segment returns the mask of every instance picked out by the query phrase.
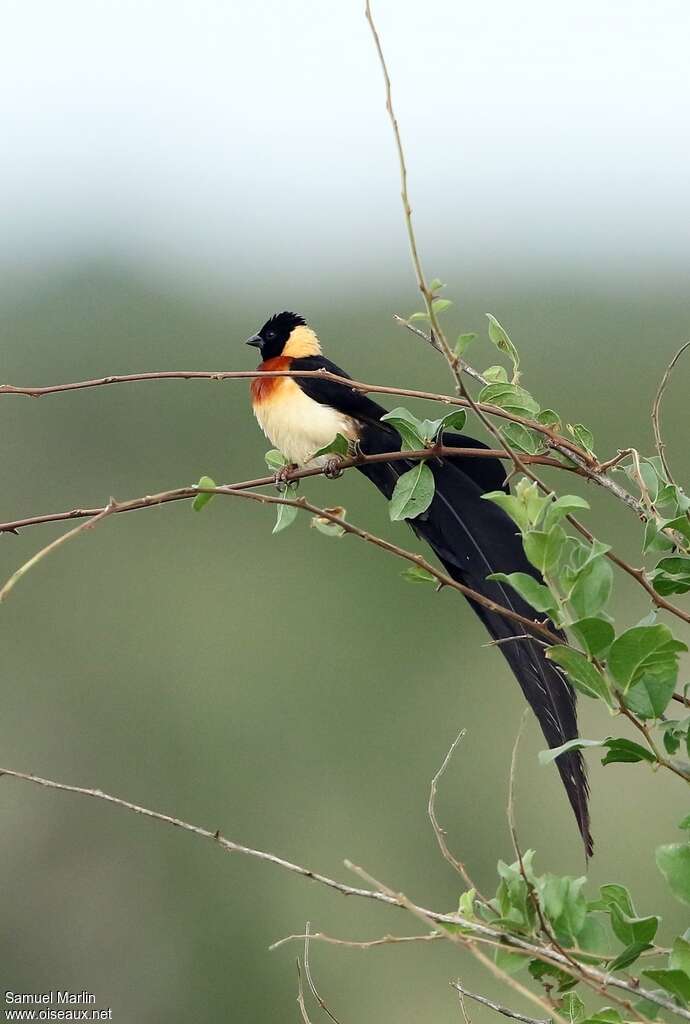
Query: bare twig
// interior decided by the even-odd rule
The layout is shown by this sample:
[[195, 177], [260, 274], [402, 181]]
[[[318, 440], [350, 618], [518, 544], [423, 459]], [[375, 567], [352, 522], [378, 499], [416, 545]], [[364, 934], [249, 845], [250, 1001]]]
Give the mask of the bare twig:
[[340, 1024], [340, 1023], [321, 996], [318, 991], [312, 977], [309, 963], [310, 925], [308, 921], [305, 928], [304, 943], [304, 952], [303, 956], [305, 973], [310, 990], [313, 996], [323, 1011], [334, 1024]]
[[[424, 942], [433, 942], [446, 937], [439, 931], [431, 931], [431, 932], [419, 935], [399, 936], [388, 934], [372, 940], [350, 940], [328, 935], [322, 932], [310, 933], [309, 938], [313, 941], [319, 941], [333, 945], [362, 950], [366, 950], [386, 945], [401, 944], [414, 944]], [[276, 941], [269, 946], [269, 951], [273, 951], [292, 941], [303, 941], [306, 933], [294, 933], [286, 936]]]
[[24, 576], [40, 561], [64, 544], [86, 530], [94, 528], [97, 524], [117, 510], [117, 502], [111, 497], [107, 505], [103, 508], [90, 520], [82, 523], [66, 533], [60, 536], [42, 548], [16, 570], [5, 583], [0, 590], [0, 602], [6, 599], [18, 581]]
[[468, 888], [474, 890], [483, 903], [487, 902], [478, 890], [471, 878], [463, 862], [457, 859], [450, 850], [447, 844], [444, 830], [438, 821], [435, 810], [435, 804], [438, 782], [445, 772], [459, 743], [465, 736], [466, 730], [462, 729], [451, 745], [440, 767], [432, 779], [430, 789], [428, 804], [428, 815], [440, 850], [444, 858], [463, 879]]
[[296, 965], [298, 980], [298, 988], [297, 1001], [302, 1019], [303, 1024], [311, 1024], [311, 1022], [307, 1012], [304, 1000], [304, 994], [302, 981], [300, 961], [297, 958]]
[[458, 992], [461, 998], [465, 996], [497, 1012], [502, 1015], [518, 1021], [522, 1024], [552, 1024], [553, 1016], [546, 1019], [539, 1019], [530, 1017], [508, 1008], [481, 995], [476, 994], [463, 987], [458, 980], [449, 984]]
[[[492, 959], [488, 957], [477, 947], [474, 936], [469, 935], [453, 930], [446, 930], [445, 936], [450, 942], [465, 948], [496, 977], [512, 988], [522, 996], [547, 1012], [551, 1012], [551, 1008], [542, 997], [525, 986], [515, 978], [499, 967]], [[398, 900], [401, 905], [419, 919], [429, 926], [433, 923], [425, 911], [417, 906], [402, 893], [395, 893], [364, 870], [348, 861], [344, 861], [346, 866], [375, 889], [382, 893]], [[569, 1024], [559, 1013], [554, 1011], [553, 1016], [563, 1024]]]
[[[214, 832], [164, 813], [158, 812], [96, 789], [71, 785], [12, 769], [0, 769], [0, 776], [5, 776], [50, 789], [98, 799], [129, 811], [172, 826], [212, 842], [226, 853], [238, 853], [266, 862], [313, 881], [343, 895], [367, 899], [389, 906], [410, 909], [410, 901], [386, 891], [351, 886], [270, 853], [245, 846], [224, 837], [218, 829]], [[521, 954], [560, 966], [568, 972], [570, 964], [557, 952], [475, 920], [469, 920], [458, 914], [441, 913], [412, 904], [427, 926], [433, 929], [438, 924], [459, 926], [466, 930], [474, 942], [485, 942], [491, 945], [499, 944]], [[625, 991], [636, 998], [647, 999], [681, 1018], [690, 1021], [690, 1011], [662, 995], [641, 986], [638, 979], [621, 978], [590, 968], [590, 974], [606, 985]]]
[[653, 403], [651, 415], [656, 447], [661, 462], [669, 482], [673, 484], [674, 482], [666, 456], [666, 445], [662, 438], [661, 427], [661, 405], [663, 396], [673, 370], [679, 359], [690, 346], [690, 340], [680, 347], [673, 357], [666, 369], [662, 378]]

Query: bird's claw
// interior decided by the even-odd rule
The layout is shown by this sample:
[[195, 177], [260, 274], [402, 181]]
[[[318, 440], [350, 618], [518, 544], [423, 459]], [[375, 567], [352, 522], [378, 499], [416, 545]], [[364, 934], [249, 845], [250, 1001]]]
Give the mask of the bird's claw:
[[290, 463], [286, 463], [277, 470], [274, 475], [274, 483], [279, 493], [284, 493], [288, 487], [290, 474], [296, 470], [297, 468], [296, 464]]
[[328, 458], [324, 466], [324, 476], [328, 479], [337, 479], [343, 475], [342, 460], [339, 455], [331, 455]]

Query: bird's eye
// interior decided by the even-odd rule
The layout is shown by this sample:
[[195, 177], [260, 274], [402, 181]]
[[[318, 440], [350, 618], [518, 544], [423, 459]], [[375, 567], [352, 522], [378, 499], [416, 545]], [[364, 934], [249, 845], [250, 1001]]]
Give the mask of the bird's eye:
[[271, 330], [269, 330], [266, 335], [266, 340], [270, 341], [275, 339], [276, 335], [275, 331]]

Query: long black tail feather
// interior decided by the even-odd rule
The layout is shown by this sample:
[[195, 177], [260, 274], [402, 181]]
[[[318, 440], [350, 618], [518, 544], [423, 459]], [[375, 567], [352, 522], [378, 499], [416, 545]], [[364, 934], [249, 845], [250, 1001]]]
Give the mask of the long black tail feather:
[[[494, 572], [525, 572], [541, 582], [540, 573], [528, 562], [514, 524], [498, 505], [482, 499], [482, 493], [502, 488], [505, 473], [499, 460], [460, 456], [430, 461], [436, 487], [434, 499], [426, 513], [409, 522], [415, 533], [428, 543], [451, 576], [477, 592], [531, 619], [539, 618], [538, 613], [511, 588], [485, 577]], [[557, 666], [545, 659], [543, 644], [535, 639], [526, 639], [524, 627], [470, 600], [470, 604], [500, 648], [538, 720], [549, 747], [556, 747], [577, 736], [576, 704], [574, 691]], [[588, 786], [584, 761], [579, 750], [560, 755], [556, 764], [577, 822], [588, 858], [593, 851], [588, 808]], [[384, 452], [400, 448], [400, 438], [394, 430], [382, 423], [371, 423], [364, 427], [360, 442], [365, 453]], [[366, 464], [359, 469], [389, 499], [399, 476], [409, 468], [408, 462]], [[486, 446], [471, 438], [455, 434], [445, 434], [443, 440], [445, 446], [482, 448]]]

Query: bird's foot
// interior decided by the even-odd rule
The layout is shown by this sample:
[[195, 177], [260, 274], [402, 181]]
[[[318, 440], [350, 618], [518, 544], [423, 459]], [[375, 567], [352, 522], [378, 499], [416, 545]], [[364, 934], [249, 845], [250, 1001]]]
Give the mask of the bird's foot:
[[293, 463], [286, 463], [278, 469], [274, 475], [275, 486], [279, 493], [284, 493], [288, 487], [290, 474], [298, 468], [297, 464]]
[[324, 476], [328, 479], [337, 479], [343, 475], [342, 460], [340, 456], [336, 455], [330, 455], [327, 460], [324, 466]]

